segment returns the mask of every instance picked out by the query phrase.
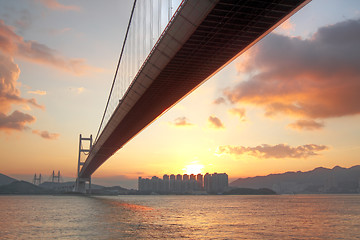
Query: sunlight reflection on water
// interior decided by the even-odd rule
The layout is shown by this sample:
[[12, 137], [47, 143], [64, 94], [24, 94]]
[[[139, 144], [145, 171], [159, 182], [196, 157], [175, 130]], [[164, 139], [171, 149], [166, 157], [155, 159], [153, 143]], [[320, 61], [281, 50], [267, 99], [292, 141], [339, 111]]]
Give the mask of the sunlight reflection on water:
[[360, 195], [297, 195], [293, 196], [127, 196], [95, 197], [69, 196], [0, 196], [0, 239], [47, 239], [51, 238], [68, 239], [147, 239], [151, 238], [228, 239], [332, 239], [340, 238], [347, 239], [359, 239], [360, 233]]

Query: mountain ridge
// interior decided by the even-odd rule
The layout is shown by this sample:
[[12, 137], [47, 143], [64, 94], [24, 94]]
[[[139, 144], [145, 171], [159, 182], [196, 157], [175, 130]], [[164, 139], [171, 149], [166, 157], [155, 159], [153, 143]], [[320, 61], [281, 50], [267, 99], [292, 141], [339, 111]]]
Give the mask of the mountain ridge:
[[[18, 195], [18, 194], [22, 195], [31, 194], [67, 194], [72, 193], [75, 183], [74, 181], [62, 182], [44, 182], [39, 185], [35, 185], [29, 182], [15, 179], [0, 173], [0, 194], [13, 194]], [[134, 191], [118, 186], [107, 187], [95, 184], [91, 185], [92, 190], [92, 194], [97, 195], [114, 195], [134, 193]]]
[[15, 181], [19, 181], [18, 180], [8, 176], [4, 174], [0, 173], [0, 186], [2, 185], [6, 185], [11, 183]]
[[0, 186], [0, 194], [46, 194], [53, 193], [40, 187], [26, 181], [14, 181], [10, 183], [9, 184]]
[[283, 173], [271, 174], [264, 176], [260, 176], [244, 178], [240, 178], [230, 183], [229, 186], [234, 187], [257, 188], [268, 188], [280, 193], [358, 193], [360, 190], [360, 164], [349, 168], [345, 168], [338, 166], [331, 168], [318, 167], [312, 170], [303, 172], [301, 171], [293, 172], [295, 171], [290, 171]]

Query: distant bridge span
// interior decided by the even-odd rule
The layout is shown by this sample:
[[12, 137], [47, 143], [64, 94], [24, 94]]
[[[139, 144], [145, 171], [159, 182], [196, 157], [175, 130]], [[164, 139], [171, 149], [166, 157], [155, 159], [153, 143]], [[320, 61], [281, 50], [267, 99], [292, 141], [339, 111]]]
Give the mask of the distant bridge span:
[[119, 149], [153, 121], [233, 60], [248, 49], [288, 18], [309, 2], [309, 0], [202, 0], [184, 0], [167, 27], [160, 37], [140, 69], [132, 83], [123, 97], [119, 102], [115, 110], [95, 143], [92, 147], [87, 158], [78, 174], [78, 181], [82, 183], [89, 181], [92, 173]]

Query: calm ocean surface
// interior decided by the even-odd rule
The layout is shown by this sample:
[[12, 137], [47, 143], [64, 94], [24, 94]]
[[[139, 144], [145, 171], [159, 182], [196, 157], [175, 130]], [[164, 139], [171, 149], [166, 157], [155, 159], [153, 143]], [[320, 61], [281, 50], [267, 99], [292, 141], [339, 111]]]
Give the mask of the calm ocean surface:
[[360, 239], [360, 195], [282, 195], [278, 196], [122, 196], [100, 197], [65, 196], [0, 196], [0, 239], [153, 239], [183, 238], [188, 239]]

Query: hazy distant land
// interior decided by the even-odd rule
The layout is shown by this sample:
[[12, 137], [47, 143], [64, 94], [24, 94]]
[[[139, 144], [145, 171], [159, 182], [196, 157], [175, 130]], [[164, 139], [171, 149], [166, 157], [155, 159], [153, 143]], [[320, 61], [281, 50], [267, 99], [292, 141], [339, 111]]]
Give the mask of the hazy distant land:
[[344, 168], [337, 166], [331, 169], [321, 167], [305, 172], [297, 171], [299, 172], [288, 172], [280, 174], [272, 174], [265, 176], [261, 176], [245, 178], [240, 178], [228, 184], [232, 187], [251, 188], [267, 188], [271, 189], [279, 194], [319, 194], [324, 193], [345, 194], [360, 193], [360, 165], [359, 165], [348, 168]]
[[17, 181], [17, 179], [15, 179], [0, 173], [0, 186], [3, 185], [5, 185], [15, 181]]
[[[28, 182], [24, 181], [18, 181], [16, 180], [8, 184], [0, 185], [0, 195], [2, 194], [25, 195], [29, 194], [33, 195], [64, 194], [77, 194], [72, 192], [74, 182], [58, 183], [46, 182], [38, 186]], [[102, 186], [98, 185], [92, 185], [91, 195], [149, 195], [155, 193], [147, 192], [149, 193], [140, 192], [137, 190], [123, 188], [119, 186], [107, 187]], [[277, 193], [269, 189], [233, 188], [223, 194], [228, 195], [273, 195]], [[187, 193], [183, 195], [192, 195], [191, 193]], [[199, 195], [199, 193], [195, 193], [193, 194]], [[166, 193], [162, 193], [162, 194], [166, 195]], [[202, 195], [207, 193], [203, 193]]]
[[[310, 171], [304, 172], [288, 172], [280, 174], [272, 174], [265, 176], [261, 176], [245, 178], [240, 178], [230, 183], [229, 188], [224, 194], [229, 195], [258, 195], [281, 194], [321, 194], [334, 193], [339, 194], [343, 193], [348, 194], [360, 193], [360, 165], [348, 168], [344, 168], [337, 166], [331, 169], [320, 167]], [[72, 193], [74, 182], [55, 183], [51, 182], [44, 182], [38, 186], [25, 181], [19, 181], [0, 173], [0, 194], [65, 194]], [[136, 190], [131, 190], [118, 186], [108, 187], [92, 184], [92, 194], [97, 195], [114, 195], [141, 194]]]

